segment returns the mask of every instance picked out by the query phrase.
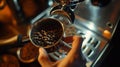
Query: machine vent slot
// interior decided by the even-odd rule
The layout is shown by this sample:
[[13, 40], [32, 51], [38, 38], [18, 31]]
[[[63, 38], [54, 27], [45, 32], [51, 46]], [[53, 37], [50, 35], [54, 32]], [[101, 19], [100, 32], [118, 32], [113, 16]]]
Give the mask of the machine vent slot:
[[101, 41], [96, 40], [98, 41], [96, 41], [93, 43], [93, 47], [97, 48], [99, 46], [100, 42]]
[[92, 36], [88, 41], [88, 43], [91, 43], [92, 39], [93, 40]]
[[90, 49], [89, 52], [88, 51], [87, 55], [89, 58], [93, 53], [92, 49], [91, 51]]

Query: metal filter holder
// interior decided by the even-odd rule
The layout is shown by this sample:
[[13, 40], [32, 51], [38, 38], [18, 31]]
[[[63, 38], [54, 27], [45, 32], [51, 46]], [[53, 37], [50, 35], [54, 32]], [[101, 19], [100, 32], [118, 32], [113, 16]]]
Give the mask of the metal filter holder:
[[64, 33], [65, 28], [73, 22], [75, 17], [74, 18], [74, 14], [73, 11], [69, 8], [70, 7], [66, 5], [68, 4], [64, 5], [58, 5], [54, 7], [53, 8], [50, 12], [50, 17], [44, 18], [36, 22], [32, 25], [32, 28], [29, 35], [30, 39], [33, 44], [34, 45], [38, 47], [42, 47], [46, 49], [48, 52], [52, 52], [58, 49], [61, 45], [61, 43], [64, 44], [64, 43], [60, 41], [62, 41], [62, 37], [66, 36], [65, 35], [65, 31]]
[[30, 39], [33, 44], [34, 45], [38, 47], [42, 47], [46, 49], [48, 49], [52, 47], [57, 45], [60, 41], [63, 35], [64, 28], [62, 23], [59, 21], [53, 18], [45, 18], [33, 24], [30, 34], [29, 33]]

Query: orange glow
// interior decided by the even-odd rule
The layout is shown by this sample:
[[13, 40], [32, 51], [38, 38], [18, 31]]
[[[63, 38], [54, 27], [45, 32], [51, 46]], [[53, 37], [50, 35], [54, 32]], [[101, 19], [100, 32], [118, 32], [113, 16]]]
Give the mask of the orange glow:
[[109, 39], [110, 39], [111, 35], [111, 32], [108, 30], [104, 30], [103, 35], [105, 37]]

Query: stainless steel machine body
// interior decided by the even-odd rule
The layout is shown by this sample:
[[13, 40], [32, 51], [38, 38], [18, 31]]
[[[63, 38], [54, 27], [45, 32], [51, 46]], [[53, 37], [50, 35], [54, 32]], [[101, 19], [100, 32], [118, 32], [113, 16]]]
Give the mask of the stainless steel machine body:
[[[77, 30], [77, 34], [79, 34], [85, 37], [86, 38], [83, 43], [82, 46], [82, 51], [87, 61], [86, 65], [89, 67], [90, 66], [98, 66], [96, 65], [97, 63], [100, 59], [109, 45], [109, 42], [114, 34], [115, 31], [119, 20], [120, 7], [117, 6], [120, 6], [120, 1], [115, 0], [111, 0], [108, 4], [102, 7], [98, 5], [93, 5], [91, 1], [92, 0], [86, 0], [78, 4], [77, 5], [75, 9], [74, 8], [75, 19], [74, 24], [73, 24]], [[31, 23], [33, 23], [37, 21], [39, 19], [37, 18], [46, 17], [49, 15], [49, 12], [51, 8], [46, 9], [43, 13], [42, 13], [37, 16], [32, 21], [31, 19]], [[62, 54], [57, 51], [56, 52], [50, 53], [50, 55], [53, 59], [58, 60], [66, 56], [64, 55], [66, 54]], [[71, 46], [67, 48], [69, 48], [72, 46], [68, 45]]]

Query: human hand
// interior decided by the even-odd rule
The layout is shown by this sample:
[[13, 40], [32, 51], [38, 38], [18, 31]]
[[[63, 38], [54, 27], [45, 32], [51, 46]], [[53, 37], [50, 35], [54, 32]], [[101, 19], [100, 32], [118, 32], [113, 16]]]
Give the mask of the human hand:
[[73, 36], [72, 39], [72, 49], [71, 49], [66, 57], [62, 59], [55, 62], [52, 62], [48, 56], [47, 52], [42, 48], [39, 49], [39, 52], [38, 61], [41, 65], [43, 67], [85, 67], [85, 64], [86, 62], [82, 56], [81, 47], [83, 45], [81, 45], [83, 41], [83, 38], [79, 36]]

